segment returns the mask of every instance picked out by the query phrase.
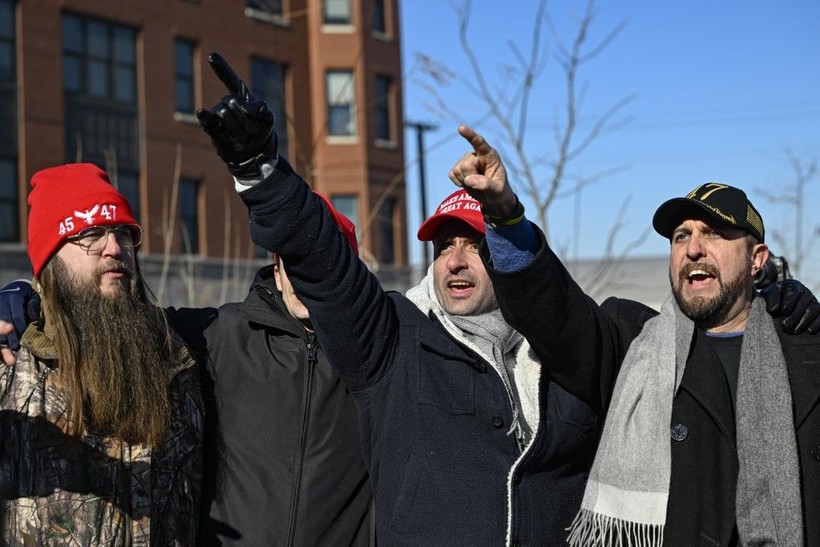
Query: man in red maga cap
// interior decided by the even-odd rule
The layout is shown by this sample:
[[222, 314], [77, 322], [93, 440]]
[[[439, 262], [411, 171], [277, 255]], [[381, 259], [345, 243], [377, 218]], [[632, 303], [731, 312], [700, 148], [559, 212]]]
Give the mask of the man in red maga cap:
[[24, 332], [14, 368], [0, 367], [0, 471], [5, 483], [4, 545], [55, 543], [193, 545], [196, 533], [202, 460], [203, 411], [195, 362], [165, 320], [162, 311], [149, 301], [136, 256], [143, 235], [125, 199], [110, 184], [107, 174], [92, 164], [72, 164], [41, 170], [33, 176], [28, 223], [28, 251], [43, 307], [38, 320]]
[[210, 57], [211, 64], [231, 93], [211, 109], [196, 114], [234, 178], [236, 188], [249, 208], [253, 241], [283, 258], [288, 277], [306, 308], [328, 359], [351, 391], [359, 407], [362, 446], [374, 489], [376, 542], [387, 545], [497, 545], [515, 541], [540, 545], [558, 545], [580, 502], [587, 471], [592, 461], [599, 425], [592, 410], [540, 374], [540, 367], [524, 338], [504, 322], [477, 251], [485, 220], [473, 201], [462, 195], [453, 196], [421, 230], [420, 237], [434, 240], [435, 260], [425, 280], [405, 296], [383, 291], [376, 278], [341, 239], [323, 203], [277, 152], [272, 116], [266, 104], [256, 100], [220, 56]]

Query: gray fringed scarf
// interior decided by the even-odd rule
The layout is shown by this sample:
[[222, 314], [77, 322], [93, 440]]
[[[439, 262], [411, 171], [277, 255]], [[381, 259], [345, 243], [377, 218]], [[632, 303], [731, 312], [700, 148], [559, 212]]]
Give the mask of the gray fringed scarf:
[[[666, 517], [671, 469], [670, 425], [673, 399], [682, 378], [694, 328], [692, 321], [684, 317], [671, 295], [662, 307], [660, 315], [647, 322], [627, 353], [617, 380], [601, 440], [585, 492], [581, 509], [570, 528], [569, 545], [661, 545]], [[790, 390], [785, 361], [773, 323], [761, 299], [754, 299], [741, 350], [736, 419], [739, 466], [736, 508], [739, 537], [743, 545], [803, 546], [803, 532], [799, 469]]]

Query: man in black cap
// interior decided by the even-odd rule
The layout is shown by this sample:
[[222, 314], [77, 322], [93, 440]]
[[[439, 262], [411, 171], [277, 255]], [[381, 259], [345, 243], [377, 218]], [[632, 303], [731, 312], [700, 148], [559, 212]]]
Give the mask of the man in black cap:
[[[672, 292], [658, 315], [627, 300], [610, 298], [600, 306], [584, 294], [548, 246], [540, 230], [523, 219], [497, 152], [469, 127], [459, 130], [474, 148], [454, 166], [450, 178], [484, 204], [494, 203], [497, 229], [489, 230], [481, 251], [505, 319], [527, 338], [554, 381], [607, 416], [581, 508], [569, 532], [569, 545], [820, 545], [820, 467], [817, 444], [820, 434], [820, 338], [808, 334], [785, 336], [782, 323], [771, 319], [752, 282], [769, 255], [762, 218], [742, 190], [725, 184], [709, 183], [697, 187], [685, 197], [669, 200], [656, 211], [652, 225], [671, 243], [669, 274]], [[816, 316], [808, 327], [816, 332], [820, 322]]]

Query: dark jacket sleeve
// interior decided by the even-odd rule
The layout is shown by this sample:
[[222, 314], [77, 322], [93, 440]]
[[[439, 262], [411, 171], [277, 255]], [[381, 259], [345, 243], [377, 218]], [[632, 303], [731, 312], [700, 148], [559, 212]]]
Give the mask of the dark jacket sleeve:
[[279, 255], [300, 300], [307, 308], [321, 345], [332, 364], [352, 392], [374, 384], [389, 371], [397, 331], [397, 320], [393, 303], [385, 294], [376, 278], [353, 252], [321, 201], [281, 156], [272, 176], [239, 194], [249, 209], [251, 236], [256, 244]]
[[171, 327], [183, 338], [195, 355], [201, 366], [207, 361], [207, 344], [204, 335], [206, 328], [217, 319], [219, 311], [215, 308], [164, 308]]
[[591, 298], [585, 294], [547, 244], [543, 232], [536, 228], [540, 242], [539, 249], [532, 261], [520, 270], [512, 272], [499, 272], [494, 269], [486, 243], [482, 243], [481, 254], [491, 278], [504, 318], [526, 337], [553, 380], [602, 414], [606, 412], [621, 363], [632, 340], [640, 331], [644, 322], [656, 314], [654, 310], [637, 302], [611, 298], [600, 306]]

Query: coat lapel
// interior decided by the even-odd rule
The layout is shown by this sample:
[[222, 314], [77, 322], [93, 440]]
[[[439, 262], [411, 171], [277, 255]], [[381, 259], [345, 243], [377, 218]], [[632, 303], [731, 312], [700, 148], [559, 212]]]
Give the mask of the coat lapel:
[[703, 408], [717, 426], [723, 435], [731, 441], [731, 446], [735, 446], [736, 435], [735, 431], [734, 414], [729, 388], [723, 368], [716, 354], [704, 343], [703, 334], [699, 331], [693, 338], [693, 346], [681, 383], [680, 390], [685, 391]]
[[786, 362], [793, 400], [795, 428], [799, 429], [808, 416], [817, 406], [820, 399], [820, 336], [807, 334], [799, 335], [786, 335], [778, 328], [778, 333]]

